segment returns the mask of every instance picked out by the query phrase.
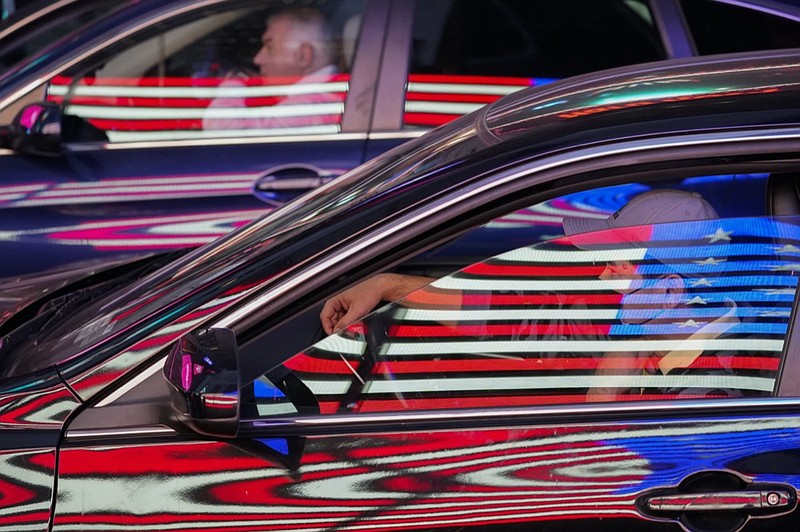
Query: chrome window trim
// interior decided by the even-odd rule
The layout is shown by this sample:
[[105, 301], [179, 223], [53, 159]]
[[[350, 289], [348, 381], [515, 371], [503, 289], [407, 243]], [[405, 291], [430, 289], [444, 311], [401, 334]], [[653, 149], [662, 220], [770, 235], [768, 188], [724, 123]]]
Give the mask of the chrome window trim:
[[5, 39], [21, 28], [27, 25], [37, 23], [40, 19], [69, 5], [78, 2], [78, 0], [59, 0], [45, 6], [38, 10], [28, 14], [8, 26], [0, 32], [0, 40]]
[[[138, 25], [129, 27], [125, 30], [115, 32], [111, 35], [105, 35], [105, 39], [99, 40], [78, 53], [62, 58], [61, 63], [47, 73], [48, 77], [52, 77], [77, 64], [98, 51], [114, 45], [144, 28], [161, 22], [174, 16], [178, 16], [197, 9], [222, 3], [226, 0], [201, 0], [194, 2], [178, 5], [160, 15], [147, 17], [140, 21]], [[38, 78], [9, 94], [0, 103], [0, 110], [17, 100], [47, 81], [42, 78]]]
[[[259, 295], [220, 317], [214, 316], [209, 320], [208, 327], [235, 328], [236, 324], [260, 308], [280, 298], [298, 287], [322, 275], [342, 261], [420, 221], [430, 218], [432, 212], [440, 212], [468, 200], [484, 191], [533, 173], [539, 173], [565, 166], [610, 156], [674, 148], [700, 147], [716, 144], [746, 143], [772, 141], [800, 140], [800, 128], [783, 126], [779, 128], [729, 132], [674, 135], [664, 138], [654, 147], [652, 139], [628, 140], [614, 144], [590, 147], [565, 155], [559, 154], [525, 164], [522, 168], [516, 168], [493, 175], [488, 180], [465, 191], [460, 190], [434, 202], [423, 211], [419, 209], [383, 226], [380, 230], [352, 242], [345, 242], [321, 261], [287, 278], [277, 286], [270, 287]], [[112, 404], [134, 388], [135, 383], [129, 382], [119, 388], [103, 402], [104, 406]], [[143, 371], [151, 374], [163, 366], [164, 357], [145, 367]]]
[[128, 382], [125, 386], [121, 386], [113, 391], [97, 403], [95, 407], [104, 407], [112, 404], [118, 399], [161, 370], [166, 362], [167, 356], [164, 355], [148, 366]]
[[418, 138], [422, 136], [433, 128], [421, 130], [401, 130], [388, 132], [373, 132], [368, 135], [368, 140], [392, 140], [396, 139], [401, 140], [405, 140]]
[[69, 441], [103, 438], [136, 437], [158, 436], [171, 435], [177, 434], [175, 430], [166, 426], [143, 426], [141, 427], [110, 429], [87, 429], [67, 430], [65, 437]]
[[158, 141], [123, 142], [117, 143], [104, 142], [100, 143], [70, 143], [66, 146], [70, 152], [85, 152], [102, 150], [109, 151], [114, 150], [164, 148], [199, 147], [266, 144], [301, 143], [324, 141], [322, 142], [365, 141], [368, 137], [366, 133], [338, 133], [336, 134], [304, 135], [281, 136], [239, 137], [226, 138], [212, 137], [201, 139], [181, 139]]
[[[501, 426], [540, 425], [563, 421], [568, 416], [571, 423], [584, 423], [601, 417], [600, 423], [613, 423], [622, 418], [643, 417], [645, 422], [659, 423], [661, 418], [691, 417], [695, 424], [699, 417], [740, 416], [768, 411], [773, 417], [793, 416], [800, 407], [800, 398], [769, 398], [615, 402], [607, 403], [579, 403], [566, 405], [531, 407], [514, 407], [416, 412], [391, 412], [372, 414], [323, 415], [272, 419], [247, 419], [240, 421], [241, 437], [246, 438], [256, 433], [293, 436], [353, 433], [374, 428], [387, 432], [405, 432], [430, 428], [433, 424], [437, 429], [458, 428], [468, 422], [471, 430]], [[174, 429], [164, 425], [144, 425], [115, 429], [81, 429], [67, 430], [65, 437], [68, 442], [102, 439], [139, 438], [173, 436], [179, 433]]]
[[740, 413], [744, 409], [760, 409], [769, 408], [773, 410], [785, 409], [789, 411], [800, 408], [800, 398], [768, 398], [653, 401], [641, 401], [598, 403], [581, 403], [553, 406], [492, 408], [419, 412], [391, 412], [371, 414], [343, 414], [297, 417], [267, 420], [262, 419], [242, 420], [241, 423], [249, 423], [252, 427], [262, 429], [312, 428], [345, 427], [354, 429], [366, 425], [375, 424], [382, 427], [388, 422], [405, 424], [412, 423], [456, 423], [468, 420], [479, 420], [485, 422], [512, 420], [517, 424], [524, 418], [541, 418], [530, 421], [536, 423], [566, 416], [584, 417], [612, 412], [616, 415], [635, 415], [661, 413], [668, 416], [689, 415], [715, 410], [714, 416], [733, 411]]

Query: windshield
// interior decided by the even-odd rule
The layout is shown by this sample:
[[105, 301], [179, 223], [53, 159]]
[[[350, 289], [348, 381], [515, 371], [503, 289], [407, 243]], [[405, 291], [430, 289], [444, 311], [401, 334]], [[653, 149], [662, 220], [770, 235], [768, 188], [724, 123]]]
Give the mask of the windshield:
[[[202, 317], [247, 295], [254, 288], [279, 277], [296, 266], [274, 251], [287, 246], [300, 235], [312, 232], [318, 236], [332, 219], [371, 201], [392, 189], [411, 184], [425, 173], [452, 163], [460, 154], [478, 150], [482, 145], [466, 117], [437, 131], [392, 150], [322, 187], [246, 226], [202, 247], [146, 277], [73, 309], [60, 322], [49, 324], [49, 329], [38, 334], [35, 342], [21, 344], [6, 356], [15, 357], [24, 349], [26, 371], [32, 372], [86, 353], [104, 341], [127, 331], [124, 341], [130, 345], [151, 331], [172, 321], [195, 313]], [[301, 255], [291, 255], [301, 261], [315, 253], [309, 246], [326, 245], [323, 237], [303, 240]], [[20, 376], [5, 372], [4, 377]], [[114, 348], [116, 353], [121, 346], [118, 342]], [[462, 145], [465, 150], [453, 149]]]

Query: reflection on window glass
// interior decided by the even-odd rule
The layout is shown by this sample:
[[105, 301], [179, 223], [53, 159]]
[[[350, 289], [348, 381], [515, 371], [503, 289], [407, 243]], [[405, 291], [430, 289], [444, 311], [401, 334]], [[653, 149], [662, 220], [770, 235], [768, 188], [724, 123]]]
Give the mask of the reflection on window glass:
[[321, 414], [538, 405], [588, 402], [769, 396], [773, 391], [800, 271], [800, 219], [758, 217], [721, 219], [627, 227], [563, 237], [541, 244], [515, 249], [440, 279], [289, 359], [284, 366], [314, 399]]
[[196, 11], [188, 21], [184, 18], [168, 27], [133, 38], [101, 64], [85, 65], [53, 80], [48, 91], [48, 99], [64, 104], [68, 117], [65, 134], [70, 141], [107, 140], [117, 142], [187, 138], [335, 133], [339, 131], [349, 84], [349, 72], [360, 23], [363, 0], [341, 0], [333, 2], [307, 2], [301, 3], [265, 2], [231, 11]]
[[404, 120], [406, 127], [431, 127], [439, 125], [525, 87], [541, 85], [557, 79], [601, 69], [665, 58], [659, 38], [646, 3], [639, 0], [600, 2], [581, 0], [568, 2], [516, 0], [468, 0], [446, 1], [418, 0], [415, 4], [414, 27]]

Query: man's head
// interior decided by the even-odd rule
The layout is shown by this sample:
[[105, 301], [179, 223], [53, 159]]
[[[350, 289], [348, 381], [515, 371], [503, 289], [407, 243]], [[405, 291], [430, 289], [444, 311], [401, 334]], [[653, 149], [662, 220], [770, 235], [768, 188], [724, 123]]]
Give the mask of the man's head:
[[262, 36], [262, 46], [253, 59], [262, 77], [301, 77], [333, 63], [332, 35], [323, 14], [312, 8], [291, 8], [278, 12], [268, 18], [266, 28]]
[[[566, 218], [562, 221], [566, 236], [572, 236], [587, 232], [661, 223], [707, 220], [720, 218], [715, 209], [698, 193], [667, 189], [649, 191], [636, 196], [612, 215], [604, 219]], [[665, 264], [668, 268], [666, 274], [653, 278], [647, 278], [639, 273], [637, 266], [628, 261], [610, 261], [599, 277], [604, 280], [616, 280], [628, 282], [627, 288], [618, 290], [623, 294], [643, 298], [650, 294], [662, 309], [674, 308], [680, 304], [686, 292], [686, 283], [683, 275], [669, 271], [671, 265]], [[642, 324], [658, 317], [659, 313], [654, 306], [648, 306], [646, 314], [637, 309], [642, 304], [635, 299], [629, 298], [623, 301], [623, 310], [622, 321], [629, 324]], [[580, 247], [587, 247], [578, 240], [574, 243]], [[620, 231], [622, 237], [627, 236]]]

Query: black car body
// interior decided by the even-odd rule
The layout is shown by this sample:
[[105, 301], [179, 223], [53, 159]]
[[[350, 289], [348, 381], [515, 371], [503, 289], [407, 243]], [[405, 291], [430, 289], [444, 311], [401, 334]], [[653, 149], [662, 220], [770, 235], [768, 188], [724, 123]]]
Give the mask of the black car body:
[[[796, 321], [800, 202], [796, 190], [800, 168], [800, 53], [785, 51], [639, 66], [593, 74], [514, 94], [392, 151], [249, 224], [160, 268], [141, 262], [60, 290], [5, 318], [0, 360], [0, 530], [513, 530], [792, 530], [798, 526], [800, 427]], [[711, 198], [720, 219], [643, 226], [564, 237], [558, 226], [563, 215], [605, 218], [636, 193], [655, 188], [689, 189]], [[326, 298], [382, 270], [440, 276], [439, 280], [329, 337], [319, 336], [319, 311]], [[682, 291], [629, 291], [632, 282], [663, 280], [665, 268], [678, 268], [686, 281]], [[642, 352], [685, 358], [668, 373], [637, 370], [631, 354]], [[605, 263], [624, 259], [636, 264], [634, 276], [598, 280]], [[624, 385], [626, 392], [612, 400], [589, 402], [590, 391]], [[611, 354], [617, 369], [600, 374], [596, 369]], [[628, 312], [660, 316], [654, 321], [625, 319]]]
[[[658, 1], [461, 1], [350, 0], [303, 2], [327, 12], [342, 50], [340, 77], [314, 88], [315, 93], [336, 99], [317, 109], [300, 106], [294, 120], [318, 118], [325, 123], [314, 127], [264, 128], [205, 129], [202, 118], [229, 73], [252, 69], [266, 14], [288, 2], [225, 0], [112, 2], [85, 0], [58, 2], [0, 28], [5, 69], [0, 75], [0, 123], [9, 125], [25, 104], [49, 101], [61, 109], [31, 110], [21, 118], [48, 117], [38, 128], [16, 123], [0, 152], [0, 252], [7, 258], [0, 266], [0, 277], [31, 273], [74, 261], [154, 253], [206, 243], [298, 194], [328, 180], [409, 139], [520, 88], [601, 69], [668, 58], [800, 46], [800, 13], [795, 6], [764, 1], [732, 2], [713, 0]], [[244, 115], [274, 112], [275, 90], [251, 80], [243, 89], [252, 94]]]

